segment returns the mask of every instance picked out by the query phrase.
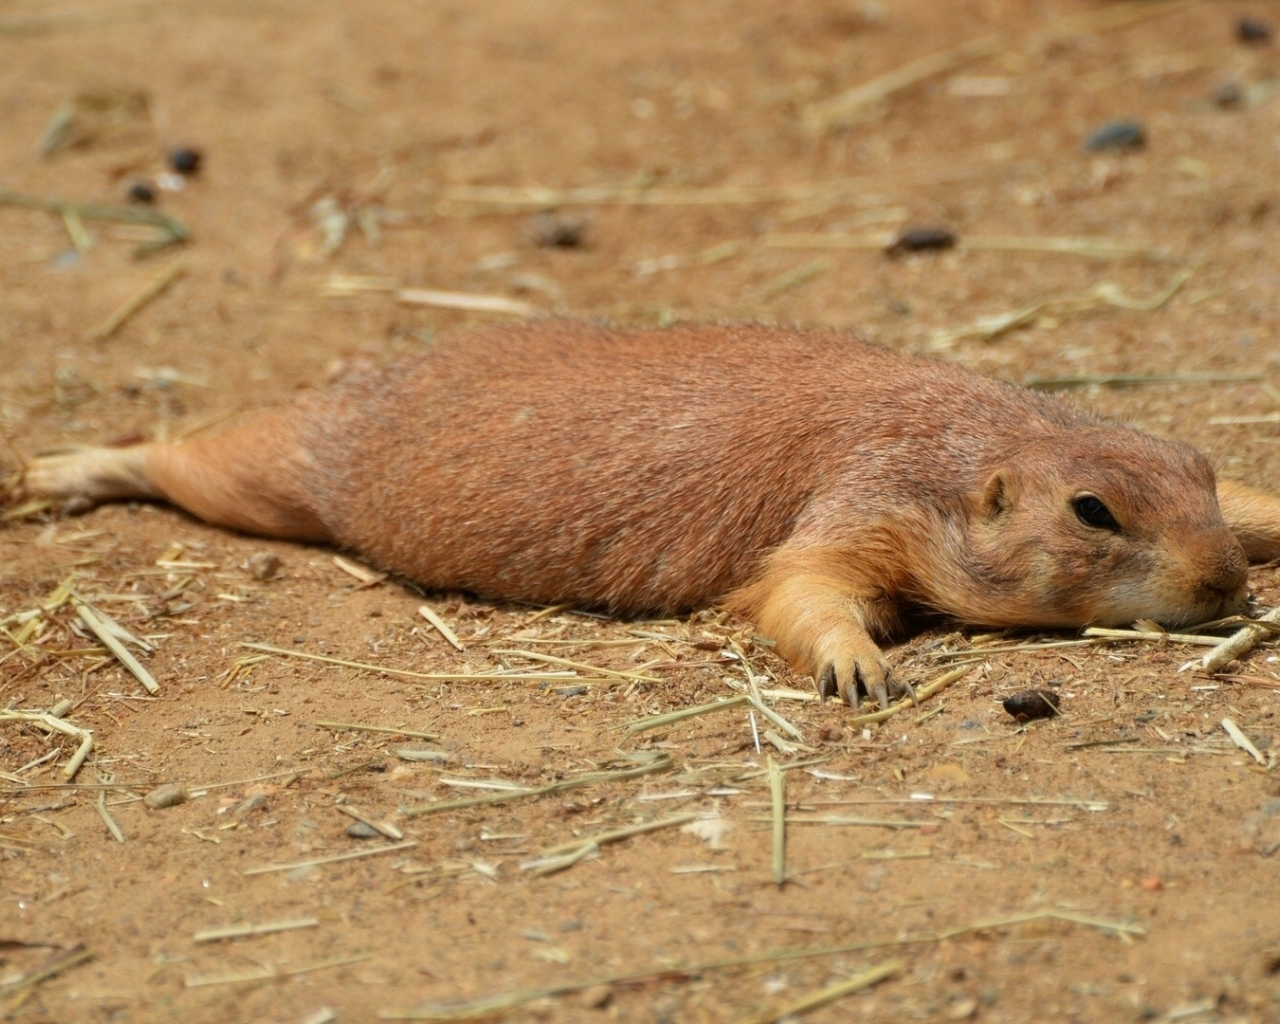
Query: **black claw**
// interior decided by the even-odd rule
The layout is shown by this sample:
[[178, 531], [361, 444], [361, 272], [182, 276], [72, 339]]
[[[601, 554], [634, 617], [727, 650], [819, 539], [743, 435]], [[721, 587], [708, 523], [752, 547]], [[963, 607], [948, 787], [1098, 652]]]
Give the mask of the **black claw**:
[[818, 680], [817, 687], [820, 701], [824, 702], [829, 697], [838, 696], [835, 668], [833, 664], [828, 664], [822, 671]]

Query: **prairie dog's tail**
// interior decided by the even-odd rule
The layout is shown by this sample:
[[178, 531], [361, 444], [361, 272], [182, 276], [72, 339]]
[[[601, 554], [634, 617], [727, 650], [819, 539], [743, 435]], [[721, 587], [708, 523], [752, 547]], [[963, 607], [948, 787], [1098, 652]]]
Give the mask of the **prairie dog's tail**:
[[87, 447], [34, 459], [23, 474], [19, 489], [25, 496], [58, 498], [87, 506], [109, 501], [151, 498], [166, 500], [208, 522], [258, 535], [308, 541], [331, 541], [333, 535], [312, 507], [304, 479], [309, 456], [298, 443], [295, 419], [287, 413], [261, 413], [217, 435], [174, 443], [153, 443], [121, 448]]

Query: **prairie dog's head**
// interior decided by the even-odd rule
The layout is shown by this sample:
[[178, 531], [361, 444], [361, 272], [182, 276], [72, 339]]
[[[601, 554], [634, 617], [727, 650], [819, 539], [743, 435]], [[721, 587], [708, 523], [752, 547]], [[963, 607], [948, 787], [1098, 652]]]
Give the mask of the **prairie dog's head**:
[[979, 594], [976, 620], [985, 624], [1049, 626], [1124, 625], [1145, 617], [1172, 628], [1240, 612], [1247, 600], [1247, 560], [1240, 544], [1225, 525], [1217, 503], [1214, 474], [1207, 458], [1192, 448], [1125, 428], [1098, 427], [1078, 430], [1020, 448], [991, 471], [979, 491], [970, 498], [969, 548], [972, 560], [966, 572]]

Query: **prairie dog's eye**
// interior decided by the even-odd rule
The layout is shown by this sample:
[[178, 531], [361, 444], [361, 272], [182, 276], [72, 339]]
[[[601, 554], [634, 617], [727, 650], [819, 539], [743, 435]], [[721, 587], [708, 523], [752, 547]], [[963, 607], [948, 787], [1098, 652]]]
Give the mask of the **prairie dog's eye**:
[[1105, 529], [1115, 532], [1120, 532], [1120, 525], [1105, 504], [1096, 496], [1088, 494], [1083, 494], [1072, 499], [1071, 504], [1078, 519], [1085, 525], [1096, 528]]

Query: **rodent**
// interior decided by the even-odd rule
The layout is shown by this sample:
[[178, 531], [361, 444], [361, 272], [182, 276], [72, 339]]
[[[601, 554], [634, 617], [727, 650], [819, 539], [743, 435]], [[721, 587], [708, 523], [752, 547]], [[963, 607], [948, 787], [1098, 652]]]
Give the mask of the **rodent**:
[[212, 523], [262, 535], [336, 544], [429, 587], [541, 603], [572, 603], [626, 615], [681, 611], [718, 602], [750, 620], [826, 696], [838, 693], [847, 703], [900, 691], [876, 640], [893, 635], [916, 608], [974, 625], [1064, 627], [1125, 624], [1146, 617], [1174, 627], [1239, 612], [1246, 604], [1246, 563], [1280, 556], [1280, 501], [1237, 484], [1217, 483], [1207, 457], [1187, 445], [1102, 422], [1061, 399], [986, 378], [943, 362], [897, 354], [847, 333], [762, 326], [679, 326], [663, 330], [619, 329], [579, 321], [545, 320], [488, 328], [446, 339], [418, 356], [348, 376], [327, 392], [308, 392], [283, 409], [252, 414], [216, 436], [122, 448], [91, 448], [34, 460], [17, 491], [89, 502], [140, 497], [163, 498]]

